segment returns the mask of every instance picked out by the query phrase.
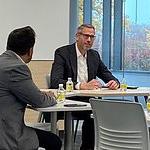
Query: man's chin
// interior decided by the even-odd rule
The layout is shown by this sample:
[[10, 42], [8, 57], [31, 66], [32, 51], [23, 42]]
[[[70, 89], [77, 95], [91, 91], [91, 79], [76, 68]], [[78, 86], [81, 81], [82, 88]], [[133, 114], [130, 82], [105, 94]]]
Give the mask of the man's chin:
[[90, 48], [89, 47], [85, 47], [85, 49], [87, 52]]
[[86, 46], [84, 48], [86, 51], [90, 49], [92, 47]]

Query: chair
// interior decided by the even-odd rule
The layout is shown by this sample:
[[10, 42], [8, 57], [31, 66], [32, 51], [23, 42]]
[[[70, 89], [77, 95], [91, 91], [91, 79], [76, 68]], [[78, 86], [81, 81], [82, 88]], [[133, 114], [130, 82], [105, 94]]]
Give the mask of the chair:
[[47, 131], [51, 131], [51, 124], [49, 123], [45, 123], [39, 122], [35, 123], [25, 122], [26, 125], [30, 127], [39, 129]]
[[[39, 129], [47, 131], [51, 131], [51, 123], [44, 123], [41, 121], [39, 121], [39, 117], [41, 114], [40, 112], [37, 120], [37, 122], [27, 121], [25, 121], [25, 125], [29, 126], [30, 127]], [[32, 111], [32, 106], [27, 105], [26, 110], [26, 112], [31, 109]]]
[[47, 88], [50, 88], [51, 86], [50, 78], [50, 74], [47, 74], [46, 76], [46, 80]]
[[149, 148], [149, 138], [148, 129], [145, 116], [144, 111], [141, 104], [139, 103], [124, 101], [99, 100], [97, 99], [90, 99], [91, 106], [92, 108], [95, 126], [95, 150], [148, 150]]

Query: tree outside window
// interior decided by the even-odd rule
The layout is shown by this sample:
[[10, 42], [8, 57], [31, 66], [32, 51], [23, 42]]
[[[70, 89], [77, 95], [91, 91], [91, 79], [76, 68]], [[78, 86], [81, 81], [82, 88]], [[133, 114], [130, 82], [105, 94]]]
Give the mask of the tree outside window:
[[[122, 35], [124, 32], [123, 43], [123, 48], [119, 50], [122, 51], [124, 50], [124, 57], [120, 58], [123, 60], [117, 60], [120, 61], [124, 61], [124, 68], [125, 70], [134, 71], [150, 71], [150, 10], [149, 12], [150, 6], [150, 0], [124, 0], [123, 3], [123, 10], [122, 22], [123, 28]], [[103, 0], [92, 0], [92, 23], [96, 28], [96, 39], [93, 47], [100, 53], [100, 56], [102, 54], [103, 22]], [[84, 8], [83, 1], [85, 0], [79, 0], [78, 3], [79, 24], [83, 24], [83, 6]], [[111, 42], [105, 44], [113, 44], [113, 30], [114, 16], [113, 11], [115, 6], [114, 5], [114, 0], [112, 0], [112, 4], [111, 5], [112, 9], [111, 24], [112, 22], [111, 29]], [[113, 46], [111, 46], [111, 57], [107, 59], [113, 59], [113, 53]], [[113, 60], [111, 60], [112, 64]], [[120, 13], [122, 12], [117, 12]]]

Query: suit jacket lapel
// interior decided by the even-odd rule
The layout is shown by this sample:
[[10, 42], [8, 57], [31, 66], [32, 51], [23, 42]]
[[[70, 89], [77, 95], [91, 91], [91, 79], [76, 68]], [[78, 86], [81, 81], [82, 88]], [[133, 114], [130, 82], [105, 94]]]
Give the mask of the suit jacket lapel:
[[73, 44], [71, 49], [70, 50], [70, 57], [71, 67], [74, 75], [74, 79], [73, 80], [77, 81], [77, 54], [76, 53], [75, 44]]
[[88, 81], [90, 81], [93, 77], [93, 69], [94, 69], [92, 65], [93, 60], [92, 59], [92, 55], [90, 55], [90, 51], [88, 49], [87, 54], [87, 62], [88, 76]]

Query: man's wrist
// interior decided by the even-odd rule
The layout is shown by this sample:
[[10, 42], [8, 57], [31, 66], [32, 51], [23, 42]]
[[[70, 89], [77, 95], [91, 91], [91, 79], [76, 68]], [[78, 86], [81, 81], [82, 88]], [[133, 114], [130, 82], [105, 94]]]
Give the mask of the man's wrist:
[[78, 82], [75, 86], [75, 88], [79, 90], [83, 90], [87, 89], [86, 84], [86, 82]]
[[75, 89], [79, 90], [80, 88], [80, 86], [81, 82], [79, 82], [75, 85]]

